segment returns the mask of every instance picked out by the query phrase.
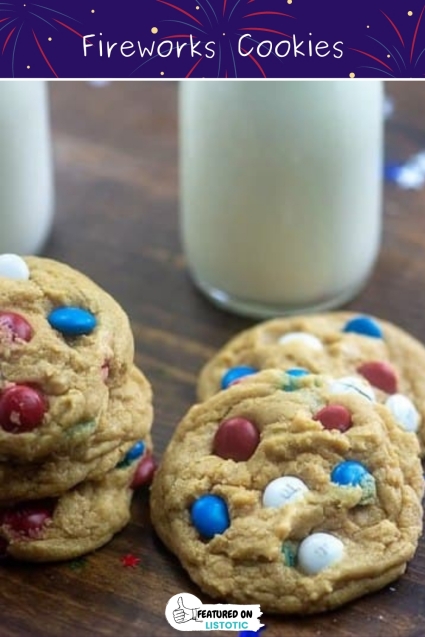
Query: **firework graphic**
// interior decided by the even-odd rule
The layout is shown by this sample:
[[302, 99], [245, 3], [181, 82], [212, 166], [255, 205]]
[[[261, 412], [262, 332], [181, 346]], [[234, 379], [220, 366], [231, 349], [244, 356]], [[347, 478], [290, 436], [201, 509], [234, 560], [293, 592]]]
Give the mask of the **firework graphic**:
[[59, 77], [55, 61], [52, 58], [50, 45], [65, 33], [72, 38], [84, 38], [81, 30], [83, 26], [80, 20], [68, 14], [48, 6], [41, 0], [42, 4], [31, 2], [0, 2], [0, 60], [1, 76], [8, 76], [15, 77], [15, 74], [22, 77], [22, 64], [16, 73], [17, 58], [21, 48], [32, 51], [26, 55], [27, 59], [26, 69], [30, 71], [35, 53], [44, 64], [44, 72], [40, 77]]
[[[281, 0], [269, 0], [267, 9], [256, 7], [258, 0], [155, 0], [157, 6], [161, 5], [162, 10], [158, 15], [158, 19], [150, 31], [158, 36], [157, 44], [167, 41], [175, 41], [173, 48], [174, 54], [186, 42], [186, 47], [181, 53], [181, 65], [186, 64], [187, 68], [182, 76], [187, 78], [196, 77], [224, 78], [231, 77], [267, 77], [267, 60], [271, 57], [283, 64], [282, 60], [272, 50], [283, 39], [292, 41], [296, 17], [290, 9], [293, 0], [286, 0], [286, 7]], [[131, 77], [141, 77], [147, 72], [146, 65], [160, 57], [156, 54], [140, 63], [132, 70]], [[202, 54], [189, 55], [192, 46]], [[258, 54], [257, 48], [264, 39], [271, 44], [263, 44]]]
[[99, 9], [97, 0], [0, 0], [0, 77], [147, 78], [324, 78], [373, 77], [383, 79], [401, 77], [425, 77], [425, 0], [409, 0], [397, 4], [390, 0], [243, 0], [122, 0], [118, 3], [103, 3]]
[[[425, 76], [425, 48], [420, 46], [421, 35], [425, 36], [425, 4], [417, 11], [405, 9], [406, 3], [403, 8], [385, 10], [381, 9], [377, 12], [375, 18], [365, 25], [368, 46], [363, 49], [350, 47], [351, 50], [364, 57], [365, 63], [355, 69], [368, 69], [366, 75], [370, 77], [370, 70], [375, 77], [388, 77], [392, 78], [403, 77], [408, 78], [421, 77]], [[351, 77], [357, 76], [353, 71]], [[364, 74], [362, 70], [358, 75]]]

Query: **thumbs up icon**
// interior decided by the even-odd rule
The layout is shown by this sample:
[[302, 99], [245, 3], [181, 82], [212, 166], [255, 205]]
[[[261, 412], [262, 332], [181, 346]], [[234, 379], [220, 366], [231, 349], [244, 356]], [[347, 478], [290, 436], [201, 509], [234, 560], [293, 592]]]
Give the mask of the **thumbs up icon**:
[[195, 618], [196, 609], [188, 609], [184, 606], [182, 597], [180, 596], [177, 601], [178, 607], [177, 609], [173, 611], [173, 615], [175, 623], [183, 623]]

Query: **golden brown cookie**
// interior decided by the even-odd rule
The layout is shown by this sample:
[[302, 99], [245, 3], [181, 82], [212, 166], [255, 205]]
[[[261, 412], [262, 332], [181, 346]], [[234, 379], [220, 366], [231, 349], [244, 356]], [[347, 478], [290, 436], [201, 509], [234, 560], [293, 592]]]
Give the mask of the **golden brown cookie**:
[[130, 518], [130, 505], [133, 492], [132, 482], [138, 466], [137, 462], [123, 463], [99, 480], [92, 480], [83, 482], [57, 499], [50, 499], [22, 502], [12, 507], [0, 509], [0, 543], [3, 554], [22, 560], [36, 562], [45, 562], [71, 559], [85, 554], [102, 546], [127, 524]]
[[149, 432], [151, 428], [153, 414], [151, 388], [145, 377], [137, 368], [133, 366], [128, 377], [122, 385], [111, 389], [108, 407], [101, 419], [97, 428], [89, 440], [71, 449], [70, 455], [56, 453], [37, 463], [0, 462], [0, 501], [30, 500], [58, 496], [84, 480], [99, 478], [112, 469], [131, 448], [134, 456], [136, 448], [142, 453], [151, 448]]
[[423, 481], [417, 438], [398, 427], [389, 410], [353, 388], [347, 391], [327, 379], [312, 375], [296, 379], [275, 369], [257, 374], [193, 407], [178, 426], [164, 455], [151, 491], [151, 513], [154, 526], [163, 541], [177, 556], [193, 580], [209, 595], [232, 603], [259, 603], [264, 612], [304, 614], [328, 610], [384, 586], [402, 574], [415, 551], [422, 526]]
[[401, 426], [407, 430], [417, 432], [423, 453], [425, 450], [425, 383], [422, 378], [425, 365], [425, 349], [420, 342], [396, 326], [377, 318], [346, 312], [336, 312], [327, 314], [302, 316], [271, 320], [260, 324], [239, 334], [228, 343], [205, 365], [199, 377], [198, 394], [200, 400], [206, 399], [246, 374], [268, 368], [293, 369], [295, 374], [299, 368], [314, 373], [323, 373], [336, 377], [364, 377], [372, 384], [377, 400], [386, 403]]
[[9, 278], [0, 271], [0, 455], [32, 462], [59, 450], [66, 451], [90, 437], [99, 421], [99, 416], [107, 407], [109, 389], [120, 385], [132, 364], [134, 352], [133, 338], [127, 316], [118, 304], [110, 296], [84, 275], [61, 263], [36, 257], [28, 257], [20, 261], [28, 273], [28, 278]]

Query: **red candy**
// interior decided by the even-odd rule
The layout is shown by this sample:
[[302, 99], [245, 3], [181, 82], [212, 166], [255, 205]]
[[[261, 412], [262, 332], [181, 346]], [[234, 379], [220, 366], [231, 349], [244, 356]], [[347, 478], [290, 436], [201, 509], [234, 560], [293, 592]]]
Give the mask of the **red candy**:
[[357, 372], [367, 379], [371, 385], [389, 394], [393, 394], [397, 392], [397, 377], [393, 368], [389, 363], [376, 361], [377, 362], [369, 362], [363, 364], [357, 368]]
[[47, 404], [43, 395], [36, 389], [23, 385], [16, 385], [6, 389], [0, 396], [0, 427], [10, 433], [18, 434], [31, 431], [41, 424], [45, 413], [47, 409]]
[[347, 408], [338, 404], [331, 404], [321, 409], [313, 418], [315, 420], [320, 422], [324, 428], [329, 430], [336, 429], [341, 432], [345, 432], [351, 427], [352, 423], [351, 415]]
[[2, 525], [19, 535], [29, 537], [35, 537], [39, 536], [45, 525], [53, 516], [53, 504], [49, 502], [40, 501], [29, 503], [12, 508], [4, 512], [2, 516]]
[[5, 333], [12, 342], [18, 339], [29, 342], [31, 340], [33, 333], [32, 328], [25, 318], [18, 314], [13, 312], [4, 311], [0, 311], [0, 339], [2, 332]]
[[246, 461], [253, 455], [260, 441], [260, 435], [258, 430], [254, 424], [248, 420], [240, 417], [237, 417], [222, 421], [215, 435], [213, 443], [213, 452], [217, 455], [225, 459], [231, 459], [237, 461]]
[[146, 454], [138, 465], [131, 484], [131, 488], [135, 489], [142, 486], [149, 485], [152, 481], [157, 468], [157, 464], [154, 458], [150, 454]]

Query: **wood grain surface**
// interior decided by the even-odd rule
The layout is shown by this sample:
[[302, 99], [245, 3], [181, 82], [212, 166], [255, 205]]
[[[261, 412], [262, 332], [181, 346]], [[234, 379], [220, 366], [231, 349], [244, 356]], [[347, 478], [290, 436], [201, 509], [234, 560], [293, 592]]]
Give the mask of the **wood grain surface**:
[[[175, 426], [195, 399], [195, 379], [203, 363], [230, 337], [253, 322], [217, 310], [194, 289], [187, 275], [178, 235], [177, 122], [177, 84], [117, 82], [101, 88], [81, 82], [51, 84], [57, 195], [55, 224], [44, 254], [67, 262], [88, 274], [117, 298], [130, 315], [137, 343], [137, 361], [154, 385], [155, 419], [153, 434], [157, 454], [159, 458]], [[0, 566], [0, 637], [162, 637], [178, 634], [165, 622], [164, 609], [170, 596], [186, 590], [208, 601], [157, 539], [150, 525], [147, 494], [136, 494], [133, 506], [133, 522], [108, 545], [80, 562], [46, 565], [4, 564]], [[425, 189], [409, 192], [388, 184], [385, 193], [385, 218], [383, 243], [376, 269], [365, 290], [348, 306], [393, 321], [425, 341]], [[425, 633], [425, 541], [421, 545], [405, 576], [392, 586], [329, 614], [299, 619], [265, 616], [266, 637], [423, 637]], [[387, 125], [386, 154], [389, 159], [404, 159], [425, 146], [425, 83], [387, 83], [387, 92], [395, 98], [395, 113]], [[119, 559], [129, 552], [141, 558], [135, 569], [125, 568]], [[216, 636], [236, 633], [210, 632]]]

